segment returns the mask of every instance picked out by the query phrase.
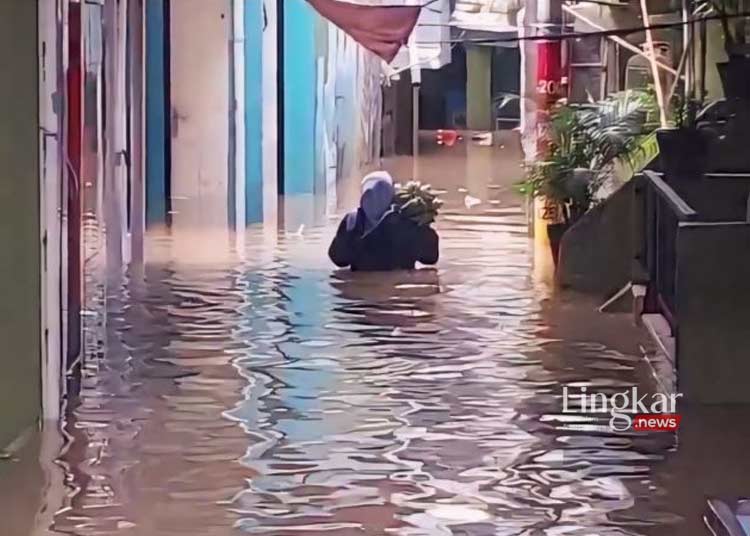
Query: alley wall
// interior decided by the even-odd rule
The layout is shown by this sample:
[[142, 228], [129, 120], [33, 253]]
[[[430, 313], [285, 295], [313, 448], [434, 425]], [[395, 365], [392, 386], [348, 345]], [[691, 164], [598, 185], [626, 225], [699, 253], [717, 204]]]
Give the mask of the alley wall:
[[0, 133], [0, 276], [0, 364], [0, 450], [37, 420], [40, 413], [40, 286], [39, 163], [37, 43], [37, 3], [29, 0], [1, 0], [0, 5]]

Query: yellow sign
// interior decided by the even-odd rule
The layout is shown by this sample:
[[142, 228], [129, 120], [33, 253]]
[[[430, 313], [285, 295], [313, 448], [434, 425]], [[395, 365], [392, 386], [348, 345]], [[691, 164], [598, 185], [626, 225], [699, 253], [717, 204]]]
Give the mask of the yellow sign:
[[642, 139], [638, 148], [634, 153], [629, 162], [616, 165], [616, 172], [619, 179], [623, 182], [628, 180], [641, 171], [659, 155], [659, 147], [655, 131]]
[[562, 212], [562, 208], [560, 204], [545, 197], [537, 197], [535, 200], [535, 204], [536, 220], [544, 222], [545, 224], [562, 223], [564, 219]]

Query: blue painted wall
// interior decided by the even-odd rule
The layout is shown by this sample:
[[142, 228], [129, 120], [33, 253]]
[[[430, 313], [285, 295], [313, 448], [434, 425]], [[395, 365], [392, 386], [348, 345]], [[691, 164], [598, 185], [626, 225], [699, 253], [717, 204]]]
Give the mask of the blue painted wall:
[[262, 111], [263, 49], [263, 2], [254, 0], [245, 3], [245, 97], [246, 159], [246, 223], [263, 222], [262, 127], [263, 115]]
[[314, 193], [315, 171], [316, 53], [315, 25], [317, 16], [312, 7], [304, 0], [286, 0], [284, 10], [284, 121], [284, 176], [286, 194]]
[[166, 222], [166, 170], [165, 139], [167, 128], [167, 111], [165, 107], [165, 98], [164, 17], [164, 0], [146, 0], [146, 198], [146, 225], [162, 224]]

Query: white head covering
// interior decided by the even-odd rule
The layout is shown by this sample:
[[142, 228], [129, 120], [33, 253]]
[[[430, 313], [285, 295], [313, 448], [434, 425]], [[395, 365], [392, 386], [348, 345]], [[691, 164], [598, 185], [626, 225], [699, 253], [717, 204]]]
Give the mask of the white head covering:
[[[360, 211], [364, 217], [364, 227], [366, 234], [377, 226], [380, 221], [385, 217], [392, 205], [395, 192], [392, 176], [385, 171], [376, 171], [364, 177], [361, 184], [362, 192], [360, 200]], [[347, 215], [347, 229], [351, 230], [355, 227], [357, 219], [357, 211]]]
[[390, 177], [379, 176], [364, 183], [362, 189], [362, 193], [360, 201], [360, 207], [365, 217], [365, 230], [368, 231], [375, 227], [383, 218], [393, 204], [395, 191]]
[[368, 174], [362, 179], [361, 185], [363, 190], [366, 184], [371, 181], [386, 181], [392, 185], [393, 185], [393, 179], [391, 175], [386, 171], [382, 170], [378, 170]]

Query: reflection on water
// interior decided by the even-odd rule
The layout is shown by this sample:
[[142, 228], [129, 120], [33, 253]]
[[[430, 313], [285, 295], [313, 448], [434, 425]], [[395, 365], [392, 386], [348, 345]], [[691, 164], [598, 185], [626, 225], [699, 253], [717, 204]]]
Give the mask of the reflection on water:
[[501, 189], [483, 191], [483, 204], [468, 211], [453, 176], [442, 182], [448, 203], [440, 225], [442, 256], [438, 269], [386, 274], [357, 274], [333, 270], [324, 255], [337, 221], [287, 234], [248, 230], [242, 254], [231, 253], [228, 239], [209, 234], [178, 238], [152, 236], [148, 264], [109, 290], [106, 350], [94, 374], [87, 375], [65, 428], [71, 440], [60, 457], [70, 494], [53, 521], [56, 532], [80, 535], [134, 534], [143, 536], [252, 534], [279, 535], [613, 535], [672, 534], [680, 520], [657, 470], [677, 447], [673, 434], [611, 434], [602, 418], [561, 416], [561, 386], [575, 382], [608, 392], [641, 382], [637, 336], [621, 319], [596, 316], [590, 303], [555, 295], [531, 276], [534, 261], [521, 210], [504, 202]]

